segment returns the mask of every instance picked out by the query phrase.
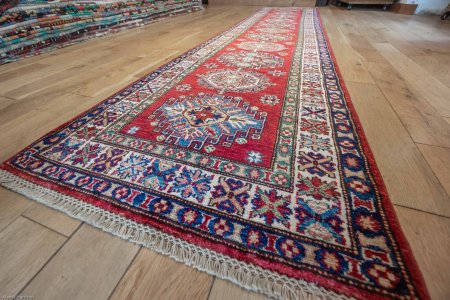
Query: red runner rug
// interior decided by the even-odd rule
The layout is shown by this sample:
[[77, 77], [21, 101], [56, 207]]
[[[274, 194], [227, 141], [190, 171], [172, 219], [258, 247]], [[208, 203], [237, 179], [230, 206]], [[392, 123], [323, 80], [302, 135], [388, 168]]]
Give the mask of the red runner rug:
[[0, 168], [1, 181], [4, 186], [109, 232], [150, 248], [216, 276], [230, 280], [244, 287], [278, 298], [299, 299], [307, 295], [335, 299], [353, 298], [368, 299], [428, 299], [428, 294], [407, 242], [402, 233], [364, 134], [339, 73], [317, 10], [296, 8], [267, 8], [259, 11], [227, 31], [191, 50], [112, 96], [43, 137], [2, 164]]

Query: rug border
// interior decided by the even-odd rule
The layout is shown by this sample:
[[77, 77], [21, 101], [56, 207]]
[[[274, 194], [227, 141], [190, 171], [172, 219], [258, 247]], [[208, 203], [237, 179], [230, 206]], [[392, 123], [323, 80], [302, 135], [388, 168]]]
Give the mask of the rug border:
[[[105, 209], [78, 200], [64, 193], [52, 190], [34, 183], [9, 171], [0, 169], [0, 184], [29, 198], [53, 208], [126, 240], [140, 244], [159, 253], [167, 255], [178, 261], [194, 267], [211, 275], [228, 280], [246, 289], [259, 292], [271, 297], [277, 298], [308, 299], [316, 296], [326, 299], [348, 299], [354, 296], [364, 297], [369, 295], [376, 298], [381, 298], [382, 296], [334, 281], [328, 286], [339, 286], [338, 291], [330, 287], [319, 286], [314, 283], [317, 279], [313, 278], [309, 281], [287, 277], [269, 269], [265, 269], [207, 248], [204, 248], [132, 220], [124, 218]], [[395, 237], [396, 242], [411, 274], [411, 278], [420, 297], [430, 299], [423, 279], [406, 238], [402, 231], [382, 178], [358, 116], [352, 102], [339, 68], [320, 14], [320, 10], [315, 8], [323, 32], [336, 74], [357, 133], [370, 166], [371, 171], [381, 196], [388, 223]], [[234, 28], [248, 19], [247, 17], [202, 43], [192, 47], [170, 61], [155, 68], [146, 75], [123, 88], [44, 135], [37, 140], [54, 133], [82, 116], [89, 111], [113, 97], [129, 88], [137, 82], [176, 60], [181, 56], [209, 42], [218, 36]], [[58, 202], [69, 198], [84, 205], [89, 205], [101, 211], [103, 215], [114, 216], [114, 218], [93, 217], [92, 210], [85, 214], [69, 208], [67, 204]], [[183, 245], [191, 250], [197, 250], [208, 254], [209, 258], [206, 263], [201, 262], [201, 258], [196, 261], [195, 255], [190, 255], [188, 250], [180, 254], [176, 249], [176, 245]], [[139, 235], [132, 235], [131, 232], [137, 233], [136, 226], [145, 231], [152, 231], [152, 239], [145, 240]], [[171, 248], [170, 243], [162, 244], [157, 244], [163, 237], [172, 239], [177, 242]], [[276, 283], [261, 276], [257, 276], [253, 274], [267, 274], [281, 281]], [[231, 265], [244, 268], [244, 272], [236, 272]], [[35, 193], [40, 190], [47, 190], [42, 198]], [[11, 176], [16, 177], [13, 181], [7, 181], [2, 180]], [[251, 16], [267, 8], [262, 8], [255, 11]], [[21, 152], [31, 147], [29, 145], [17, 152]], [[30, 189], [25, 186], [33, 185], [38, 188]], [[16, 155], [16, 154], [4, 161], [0, 166]], [[119, 225], [116, 219], [123, 218]], [[223, 267], [229, 260], [228, 268]], [[220, 268], [215, 265], [222, 261]], [[104, 219], [115, 219], [108, 222]]]
[[316, 9], [322, 30], [326, 40], [328, 50], [332, 59], [333, 64], [341, 89], [344, 94], [344, 98], [351, 115], [351, 119], [355, 126], [356, 131], [370, 166], [370, 170], [373, 176], [379, 191], [383, 207], [386, 214], [388, 223], [394, 234], [395, 240], [402, 255], [407, 265], [408, 270], [414, 283], [414, 287], [421, 298], [426, 299], [431, 299], [423, 277], [410, 245], [402, 229], [398, 218], [395, 212], [394, 204], [390, 199], [384, 180], [379, 169], [360, 120], [346, 85], [339, 67], [327, 33], [325, 29], [319, 9]]
[[250, 291], [261, 293], [269, 297], [279, 299], [327, 299], [346, 300], [354, 298], [305, 280], [291, 278], [273, 271], [231, 257], [213, 250], [199, 246], [156, 229], [126, 218], [97, 206], [84, 202], [65, 194], [34, 183], [8, 171], [0, 169], [0, 184], [6, 188], [53, 209], [63, 212], [69, 216], [79, 220], [127, 241], [135, 243], [161, 254], [166, 255], [177, 261], [219, 278], [230, 281], [235, 284]]

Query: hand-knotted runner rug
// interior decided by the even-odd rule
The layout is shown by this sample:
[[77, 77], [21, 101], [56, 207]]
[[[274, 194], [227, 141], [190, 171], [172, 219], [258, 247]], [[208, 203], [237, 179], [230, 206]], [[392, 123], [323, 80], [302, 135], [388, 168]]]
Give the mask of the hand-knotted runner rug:
[[2, 164], [0, 172], [2, 185], [121, 237], [143, 245], [204, 271], [273, 297], [297, 299], [313, 295], [321, 298], [400, 299], [429, 298], [421, 276], [398, 222], [360, 124], [340, 76], [317, 10], [296, 8], [269, 8], [261, 10], [225, 32], [184, 54], [48, 134]]

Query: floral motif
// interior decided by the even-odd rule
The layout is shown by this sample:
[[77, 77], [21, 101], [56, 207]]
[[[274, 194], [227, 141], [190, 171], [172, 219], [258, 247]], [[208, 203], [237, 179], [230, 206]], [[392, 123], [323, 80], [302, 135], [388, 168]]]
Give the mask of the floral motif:
[[273, 106], [277, 104], [280, 101], [276, 95], [263, 95], [262, 97], [261, 95], [260, 101], [264, 104]]
[[114, 111], [106, 111], [101, 114], [102, 115], [97, 116], [93, 123], [94, 125], [105, 127], [116, 120], [119, 116], [120, 115], [116, 112]]
[[78, 139], [83, 140], [88, 140], [95, 136], [97, 133], [96, 128], [93, 126], [86, 126], [82, 128], [80, 128], [77, 132], [76, 130], [75, 137]]
[[339, 274], [348, 270], [348, 263], [343, 256], [339, 254], [336, 252], [323, 249], [321, 249], [316, 251], [316, 256], [315, 258], [317, 262], [319, 262], [322, 267], [331, 273], [338, 274]]
[[229, 213], [235, 213], [241, 216], [244, 212], [244, 206], [247, 204], [249, 196], [248, 192], [251, 186], [249, 184], [245, 184], [241, 181], [235, 180], [231, 178], [226, 179], [222, 176], [219, 180], [219, 185], [215, 186], [213, 191], [211, 192], [212, 198], [209, 203], [210, 206], [216, 206], [220, 210], [225, 211]]
[[297, 231], [300, 233], [308, 233], [308, 235], [313, 236], [318, 239], [330, 242], [335, 240], [339, 243], [343, 243], [345, 238], [344, 236], [340, 234], [343, 230], [342, 226], [343, 222], [341, 218], [338, 217], [339, 209], [336, 207], [330, 207], [326, 208], [323, 206], [316, 208], [310, 205], [300, 197], [298, 200], [298, 205], [296, 208], [296, 217], [299, 222], [297, 226]]
[[288, 29], [272, 27], [261, 27], [256, 30], [264, 33], [281, 34], [289, 33], [291, 31]]
[[286, 74], [286, 72], [279, 70], [275, 70], [267, 72], [270, 74], [270, 75], [278, 77], [279, 76], [285, 76]]
[[365, 264], [363, 268], [365, 272], [372, 281], [386, 289], [393, 289], [399, 284], [401, 280], [398, 274], [387, 266], [376, 263], [369, 263], [371, 262]]
[[96, 172], [106, 172], [113, 167], [114, 167], [122, 160], [122, 156], [126, 153], [122, 150], [117, 148], [108, 148], [101, 153], [99, 157], [95, 159], [93, 165], [92, 163], [91, 170], [92, 170]]
[[190, 171], [184, 168], [182, 172], [175, 180], [173, 184], [172, 190], [180, 194], [184, 198], [188, 198], [192, 197], [196, 199], [200, 202], [202, 201], [205, 193], [211, 189], [210, 185], [212, 176], [206, 175], [200, 170], [194, 170]]
[[114, 174], [118, 175], [122, 179], [127, 179], [134, 180], [143, 173], [150, 161], [144, 155], [132, 154], [119, 165]]
[[241, 68], [251, 68], [255, 69], [266, 68], [271, 68], [282, 67], [284, 62], [283, 58], [277, 56], [269, 53], [260, 52], [240, 51], [235, 52], [231, 52], [225, 53], [218, 57], [218, 61], [228, 66], [235, 66]]
[[294, 260], [299, 260], [304, 257], [305, 253], [305, 249], [304, 248], [299, 242], [289, 238], [282, 238], [277, 241], [276, 246], [277, 251], [284, 256]]
[[84, 167], [88, 165], [91, 160], [97, 157], [98, 153], [100, 153], [102, 149], [99, 144], [85, 144], [85, 145], [75, 152], [75, 154], [69, 158], [69, 161], [73, 164], [71, 165], [77, 166]]
[[268, 240], [267, 236], [262, 230], [258, 230], [258, 229], [251, 226], [248, 226], [241, 230], [241, 236], [242, 240], [246, 242], [247, 246], [254, 249], [261, 249], [267, 245]]
[[250, 42], [242, 42], [238, 44], [237, 43], [237, 47], [244, 50], [255, 51], [256, 51], [277, 52], [286, 49], [284, 45], [278, 43], [264, 42], [252, 42], [248, 41]]
[[263, 157], [261, 153], [254, 151], [250, 151], [248, 155], [247, 160], [252, 163], [254, 163], [256, 164], [261, 162]]
[[302, 147], [308, 148], [314, 151], [324, 151], [331, 152], [330, 148], [331, 148], [330, 142], [330, 138], [326, 137], [321, 137], [314, 133], [310, 135], [305, 134], [301, 134], [301, 143]]
[[207, 63], [203, 65], [205, 66], [203, 67], [214, 69], [212, 68], [217, 68], [218, 66], [217, 64], [213, 63]]
[[288, 41], [292, 39], [292, 36], [287, 34], [278, 34], [260, 33], [251, 33], [247, 35], [250, 39], [252, 39], [256, 41], [271, 42]]
[[206, 147], [204, 148], [207, 153], [211, 153], [215, 151], [216, 148], [215, 147], [211, 145], [206, 145], [208, 146], [204, 146]]
[[127, 132], [127, 133], [131, 134], [135, 134], [140, 128], [139, 126], [134, 126], [130, 128]]
[[148, 187], [155, 189], [161, 190], [165, 189], [168, 185], [173, 179], [175, 175], [175, 172], [179, 170], [180, 166], [174, 163], [167, 161], [155, 160], [153, 163], [146, 167], [145, 171], [142, 173], [142, 177], [138, 181]]
[[180, 92], [185, 92], [191, 90], [191, 85], [187, 84], [184, 84], [176, 86], [176, 90]]
[[300, 152], [298, 160], [300, 164], [299, 169], [302, 171], [307, 171], [311, 174], [316, 174], [320, 176], [327, 176], [331, 178], [335, 177], [334, 171], [335, 169], [335, 164], [330, 156], [325, 156], [320, 153], [312, 152]]
[[328, 135], [329, 130], [327, 126], [327, 122], [325, 121], [324, 121], [303, 118], [301, 120], [301, 129], [302, 131], [306, 131], [313, 134], [318, 134]]
[[315, 199], [320, 200], [324, 199], [333, 200], [341, 195], [336, 191], [337, 185], [336, 181], [327, 182], [323, 181], [318, 177], [312, 177], [312, 179], [305, 178], [301, 178], [297, 186], [299, 188], [298, 192], [298, 196], [311, 196]]
[[66, 139], [66, 140], [57, 146], [52, 148], [45, 155], [50, 158], [56, 160], [63, 160], [78, 149], [82, 143], [78, 140], [72, 139]]
[[226, 69], [219, 69], [198, 75], [199, 79], [199, 84], [208, 88], [216, 90], [220, 94], [227, 92], [255, 92], [263, 90], [268, 86], [272, 84], [265, 75], [257, 72], [249, 71]]
[[253, 205], [250, 217], [253, 218], [259, 217], [264, 219], [266, 224], [271, 225], [275, 222], [281, 223], [288, 227], [289, 217], [291, 213], [291, 209], [289, 208], [290, 196], [279, 196], [276, 190], [271, 190], [268, 192], [263, 191], [259, 186], [256, 191], [256, 195], [251, 201]]

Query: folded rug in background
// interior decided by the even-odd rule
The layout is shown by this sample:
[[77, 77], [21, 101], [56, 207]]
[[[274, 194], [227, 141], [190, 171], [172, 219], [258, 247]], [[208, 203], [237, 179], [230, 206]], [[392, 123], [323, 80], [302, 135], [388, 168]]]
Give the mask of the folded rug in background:
[[21, 1], [0, 1], [0, 64], [14, 61], [73, 44], [88, 39], [151, 23], [166, 17], [202, 9], [201, 0], [179, 0], [161, 1], [147, 0], [143, 1], [123, 0], [68, 1], [19, 0]]

